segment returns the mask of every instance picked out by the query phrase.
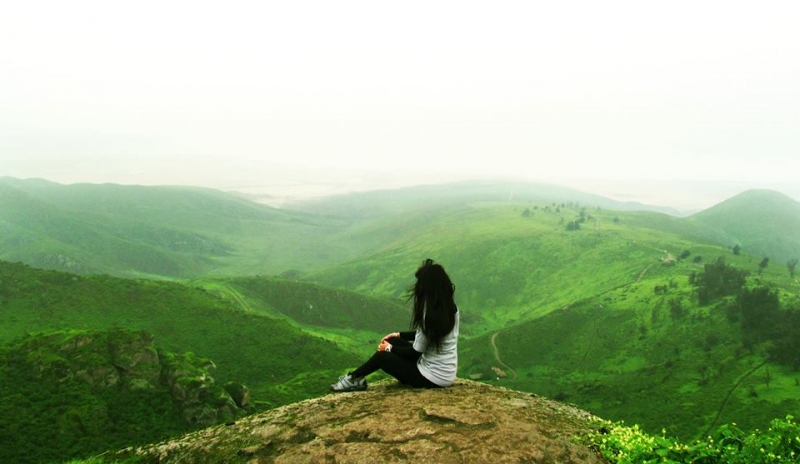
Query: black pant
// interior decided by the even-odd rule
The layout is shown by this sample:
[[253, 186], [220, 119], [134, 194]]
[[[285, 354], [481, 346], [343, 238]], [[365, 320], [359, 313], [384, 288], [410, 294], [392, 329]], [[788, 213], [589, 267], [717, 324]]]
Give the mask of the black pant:
[[[417, 368], [416, 359], [406, 358], [394, 352], [376, 351], [367, 361], [349, 375], [356, 377], [364, 377], [375, 372], [380, 369], [397, 379], [401, 383], [409, 385], [415, 388], [441, 388], [429, 380], [422, 375]], [[394, 347], [406, 347], [410, 348], [410, 342], [398, 338], [392, 338], [387, 341]]]

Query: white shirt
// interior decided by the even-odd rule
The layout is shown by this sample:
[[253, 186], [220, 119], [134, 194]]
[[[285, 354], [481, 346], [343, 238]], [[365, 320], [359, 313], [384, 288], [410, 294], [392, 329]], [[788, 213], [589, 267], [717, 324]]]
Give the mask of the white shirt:
[[423, 353], [417, 362], [417, 366], [421, 374], [433, 383], [442, 387], [446, 387], [452, 385], [456, 377], [457, 365], [458, 365], [457, 344], [459, 332], [459, 325], [460, 313], [458, 310], [455, 315], [455, 322], [452, 331], [442, 339], [439, 351], [433, 349], [427, 350], [428, 341], [421, 328], [417, 328], [413, 347], [415, 351]]

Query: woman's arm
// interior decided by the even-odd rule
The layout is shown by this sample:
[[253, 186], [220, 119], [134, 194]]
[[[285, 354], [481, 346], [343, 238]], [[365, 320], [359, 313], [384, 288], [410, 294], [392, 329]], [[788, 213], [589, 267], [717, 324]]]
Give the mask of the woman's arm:
[[414, 361], [418, 360], [423, 353], [418, 352], [410, 345], [393, 345], [390, 352], [394, 353], [403, 358]]
[[381, 340], [382, 343], [392, 338], [399, 338], [406, 341], [413, 342], [416, 335], [416, 331], [407, 331], [403, 332], [396, 332], [385, 335]]
[[[423, 354], [415, 350], [411, 342], [403, 339], [397, 336], [389, 336], [395, 334], [389, 334], [388, 338], [384, 338], [378, 346], [378, 351], [384, 351], [391, 352], [403, 358], [415, 361]], [[409, 333], [414, 334], [414, 331]]]

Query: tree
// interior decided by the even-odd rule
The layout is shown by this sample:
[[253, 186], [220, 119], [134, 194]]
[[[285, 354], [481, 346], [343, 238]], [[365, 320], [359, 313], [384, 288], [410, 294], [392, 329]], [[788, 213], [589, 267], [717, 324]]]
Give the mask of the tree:
[[791, 258], [787, 263], [787, 267], [789, 271], [791, 279], [792, 278], [794, 278], [795, 269], [798, 263], [798, 259], [794, 258]]
[[766, 267], [767, 267], [769, 263], [769, 259], [768, 257], [764, 257], [759, 264], [759, 274], [761, 274]]
[[747, 272], [726, 264], [724, 258], [720, 257], [716, 261], [705, 264], [703, 272], [699, 273], [692, 273], [689, 277], [689, 282], [697, 288], [698, 301], [701, 305], [705, 305], [717, 298], [729, 295], [734, 295], [740, 292], [745, 285]]
[[732, 250], [734, 255], [740, 255], [741, 251], [741, 246], [738, 244], [737, 244], [733, 246]]

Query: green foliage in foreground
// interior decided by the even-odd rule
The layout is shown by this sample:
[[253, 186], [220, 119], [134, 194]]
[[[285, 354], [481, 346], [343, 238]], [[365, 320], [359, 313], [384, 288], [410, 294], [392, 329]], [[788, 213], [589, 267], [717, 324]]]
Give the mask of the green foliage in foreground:
[[745, 433], [734, 424], [727, 424], [718, 428], [714, 434], [690, 444], [686, 444], [667, 436], [664, 431], [659, 435], [650, 435], [644, 432], [636, 425], [631, 427], [625, 426], [623, 422], [607, 423], [597, 432], [581, 439], [612, 463], [623, 464], [663, 463], [726, 464], [797, 463], [800, 458], [800, 426], [790, 414], [784, 420], [774, 419], [766, 431], [756, 430], [749, 434]]

